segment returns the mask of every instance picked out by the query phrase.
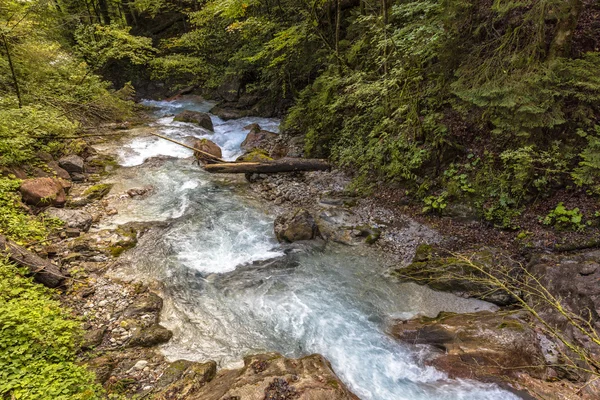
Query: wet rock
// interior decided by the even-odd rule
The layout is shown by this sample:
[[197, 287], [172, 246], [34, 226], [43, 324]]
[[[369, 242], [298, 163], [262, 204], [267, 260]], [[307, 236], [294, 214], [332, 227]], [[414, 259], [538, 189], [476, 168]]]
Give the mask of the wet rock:
[[[206, 153], [210, 154], [215, 157], [222, 158], [222, 151], [220, 147], [215, 143], [207, 139], [200, 139], [193, 142], [193, 147]], [[194, 156], [197, 160], [202, 161], [210, 160], [210, 158], [203, 154], [195, 151]]]
[[35, 178], [23, 181], [19, 190], [25, 203], [36, 206], [46, 206], [50, 205], [55, 206], [63, 206], [66, 201], [66, 195], [64, 187], [67, 184], [56, 178]]
[[[260, 149], [255, 149], [251, 151], [244, 154], [236, 159], [236, 162], [259, 162], [272, 161], [273, 159], [266, 150]], [[255, 174], [258, 175], [260, 174]]]
[[150, 193], [154, 190], [154, 187], [150, 185], [139, 188], [132, 188], [128, 190], [126, 192], [128, 196], [133, 198], [135, 197], [139, 197], [144, 196]]
[[333, 241], [349, 245], [354, 245], [362, 240], [355, 239], [360, 236], [360, 230], [356, 231], [354, 227], [360, 224], [361, 220], [352, 212], [346, 209], [339, 207], [332, 207], [321, 210], [317, 215], [316, 221], [323, 238], [329, 241]]
[[238, 119], [249, 116], [249, 110], [242, 110], [230, 107], [214, 106], [210, 111], [210, 113], [217, 116], [225, 121], [234, 119]]
[[252, 124], [244, 128], [250, 129], [250, 131], [240, 146], [243, 151], [249, 152], [255, 149], [262, 149], [267, 150], [270, 154], [270, 151], [274, 144], [274, 142], [279, 136], [275, 133], [263, 130], [261, 128], [258, 124]]
[[70, 174], [84, 174], [84, 161], [82, 157], [75, 155], [69, 155], [62, 158], [58, 161], [59, 166], [65, 170]]
[[213, 124], [209, 114], [190, 110], [186, 110], [175, 116], [174, 121], [190, 123], [193, 123], [199, 126], [212, 132], [214, 132]]
[[83, 196], [87, 199], [92, 200], [98, 200], [103, 198], [109, 193], [113, 186], [114, 185], [105, 183], [103, 184], [98, 184], [90, 187], [83, 192]]
[[288, 242], [290, 243], [303, 240], [311, 240], [319, 236], [319, 230], [312, 215], [307, 211], [303, 209], [298, 209], [288, 213], [277, 217], [274, 224], [275, 234], [279, 242]]
[[157, 383], [157, 391], [159, 392], [154, 398], [157, 400], [185, 400], [195, 398], [199, 398], [194, 396], [209, 382], [216, 376], [217, 366], [213, 360], [206, 363], [198, 363], [182, 360], [173, 363], [166, 369], [163, 375]]
[[[272, 400], [281, 399], [316, 400], [354, 400], [359, 399], [350, 392], [334, 373], [328, 361], [320, 355], [313, 355], [298, 359], [288, 359], [276, 353], [249, 356], [244, 359], [244, 367], [236, 370], [222, 370], [211, 380], [202, 387], [188, 394], [185, 398], [190, 400], [247, 399], [267, 399]], [[259, 363], [264, 366], [258, 374], [253, 367]], [[182, 399], [185, 397], [173, 397]]]
[[172, 332], [160, 325], [155, 324], [145, 328], [141, 327], [134, 328], [132, 335], [128, 343], [129, 347], [134, 347], [138, 346], [143, 347], [151, 347], [168, 342], [172, 337]]
[[[405, 267], [394, 270], [392, 274], [402, 281], [413, 281], [419, 284], [424, 284], [435, 290], [450, 292], [465, 297], [481, 299], [502, 306], [513, 304], [516, 300], [513, 296], [486, 283], [484, 274], [461, 258], [428, 245], [420, 245], [417, 250], [412, 263]], [[483, 248], [470, 256], [471, 261], [476, 264], [479, 268], [492, 274], [507, 273], [512, 275], [521, 273], [518, 265], [505, 253], [499, 249]]]
[[428, 363], [446, 372], [452, 378], [464, 378], [488, 381], [497, 381], [505, 377], [515, 377], [524, 372], [538, 378], [543, 378], [546, 371], [544, 356], [537, 335], [523, 318], [523, 314], [502, 312], [494, 313], [488, 311], [471, 314], [462, 314], [442, 313], [434, 319], [426, 318], [396, 322], [391, 329], [391, 335], [405, 342], [416, 345], [426, 344], [440, 350], [440, 354]]
[[59, 219], [65, 222], [65, 226], [69, 228], [75, 228], [80, 230], [87, 233], [93, 221], [92, 215], [82, 210], [65, 209], [61, 208], [61, 209], [52, 207], [47, 209], [44, 213], [50, 217]]
[[162, 310], [163, 304], [163, 299], [159, 296], [154, 293], [148, 291], [148, 292], [143, 293], [134, 299], [131, 305], [125, 309], [124, 314], [127, 317], [134, 317], [139, 316], [150, 313], [154, 313], [158, 314]]

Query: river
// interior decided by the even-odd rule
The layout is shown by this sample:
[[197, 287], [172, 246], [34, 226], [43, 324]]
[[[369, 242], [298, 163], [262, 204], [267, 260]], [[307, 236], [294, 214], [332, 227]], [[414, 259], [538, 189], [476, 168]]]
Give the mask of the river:
[[[276, 351], [290, 358], [319, 352], [330, 360], [335, 371], [356, 395], [365, 400], [480, 399], [511, 400], [519, 397], [494, 385], [465, 380], [453, 380], [423, 362], [433, 354], [426, 346], [413, 346], [397, 342], [386, 334], [386, 326], [393, 318], [408, 318], [418, 315], [436, 316], [439, 311], [466, 312], [494, 309], [493, 305], [436, 292], [413, 284], [399, 284], [386, 277], [386, 260], [370, 248], [328, 244], [325, 248], [280, 246], [274, 238], [272, 207], [254, 196], [242, 179], [209, 175], [190, 161], [191, 151], [150, 135], [138, 134], [115, 146], [107, 146], [102, 150], [116, 152], [122, 167], [111, 179], [116, 184], [112, 192], [121, 193], [129, 188], [150, 185], [154, 187], [152, 195], [139, 199], [121, 199], [118, 208], [119, 213], [104, 222], [106, 227], [134, 221], [164, 221], [141, 237], [137, 247], [125, 253], [114, 275], [120, 278], [159, 282], [165, 302], [160, 323], [174, 332], [174, 338], [161, 349], [170, 360], [185, 359], [197, 361], [215, 360], [223, 368], [240, 366], [244, 355]], [[207, 112], [213, 104], [189, 99], [175, 102], [145, 102], [157, 108], [155, 123], [149, 128], [180, 141], [189, 136], [210, 138], [222, 147], [224, 158], [234, 159], [242, 153], [239, 147], [247, 132], [243, 126], [256, 122], [269, 131], [277, 131], [279, 123], [276, 119], [247, 118], [225, 122], [214, 116], [215, 133], [211, 134], [189, 124], [174, 122], [171, 114], [187, 109]]]

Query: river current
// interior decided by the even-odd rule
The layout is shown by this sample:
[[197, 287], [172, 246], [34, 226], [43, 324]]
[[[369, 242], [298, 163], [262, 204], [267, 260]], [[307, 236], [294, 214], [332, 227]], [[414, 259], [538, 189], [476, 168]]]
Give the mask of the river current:
[[[161, 349], [170, 360], [185, 359], [197, 361], [216, 360], [221, 368], [240, 367], [244, 355], [276, 351], [291, 358], [320, 352], [330, 361], [336, 374], [359, 398], [367, 400], [417, 400], [426, 399], [511, 400], [520, 398], [494, 385], [465, 380], [453, 380], [423, 362], [433, 354], [426, 346], [414, 346], [400, 343], [385, 334], [390, 320], [420, 315], [435, 316], [439, 311], [466, 312], [496, 309], [493, 305], [436, 292], [417, 285], [395, 283], [385, 276], [388, 266], [380, 255], [367, 248], [329, 244], [325, 247], [285, 247], [276, 242], [273, 232], [274, 215], [267, 204], [251, 196], [243, 179], [209, 175], [190, 160], [191, 151], [153, 136], [138, 134], [116, 147], [103, 149], [116, 152], [122, 167], [112, 179], [115, 183], [113, 193], [121, 193], [130, 188], [151, 185], [154, 193], [141, 199], [122, 199], [118, 206], [119, 213], [105, 222], [107, 227], [132, 222], [163, 221], [141, 237], [137, 247], [125, 253], [115, 275], [121, 278], [159, 282], [165, 302], [160, 323], [174, 332], [173, 339]], [[240, 145], [248, 132], [242, 128], [251, 123], [258, 123], [265, 129], [277, 132], [279, 120], [254, 118], [224, 121], [213, 115], [214, 135], [187, 123], [173, 122], [172, 114], [188, 109], [207, 112], [213, 104], [194, 100], [145, 103], [156, 107], [156, 120], [151, 128], [179, 141], [189, 136], [209, 138], [222, 147], [224, 159], [234, 159], [241, 154]]]

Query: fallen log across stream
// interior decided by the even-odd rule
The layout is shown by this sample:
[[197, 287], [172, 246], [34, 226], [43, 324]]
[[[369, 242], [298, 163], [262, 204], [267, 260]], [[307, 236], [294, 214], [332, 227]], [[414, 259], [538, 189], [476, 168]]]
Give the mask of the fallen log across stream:
[[0, 255], [5, 255], [11, 261], [18, 265], [26, 267], [34, 278], [34, 280], [50, 288], [56, 288], [61, 286], [67, 277], [62, 272], [59, 267], [56, 266], [48, 260], [42, 258], [30, 251], [10, 240], [4, 236], [0, 234]]
[[208, 164], [203, 167], [207, 172], [214, 173], [276, 173], [285, 172], [308, 171], [323, 171], [331, 169], [327, 160], [314, 159], [284, 158], [279, 160], [260, 162], [240, 162], [222, 163]]

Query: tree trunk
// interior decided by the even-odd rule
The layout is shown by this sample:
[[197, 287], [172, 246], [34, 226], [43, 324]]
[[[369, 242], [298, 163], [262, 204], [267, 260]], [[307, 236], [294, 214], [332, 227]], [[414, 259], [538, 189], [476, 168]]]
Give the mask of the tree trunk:
[[108, 1], [106, 0], [98, 0], [98, 5], [105, 25], [110, 25], [111, 21], [111, 20], [109, 12]]
[[22, 108], [22, 101], [19, 86], [18, 80], [16, 75], [9, 47], [7, 39], [5, 34], [2, 34], [3, 43], [6, 51], [9, 65], [13, 81], [15, 88], [19, 108]]
[[56, 288], [62, 286], [63, 282], [65, 281], [66, 277], [59, 268], [50, 262], [27, 250], [23, 247], [11, 241], [3, 235], [0, 235], [0, 254], [7, 256], [9, 260], [21, 266], [26, 267], [33, 276], [34, 280], [50, 288]]
[[308, 171], [322, 171], [330, 169], [330, 165], [326, 160], [316, 159], [300, 159], [286, 158], [269, 162], [251, 162], [206, 164], [204, 168], [207, 172], [214, 173], [276, 173], [285, 172]]

